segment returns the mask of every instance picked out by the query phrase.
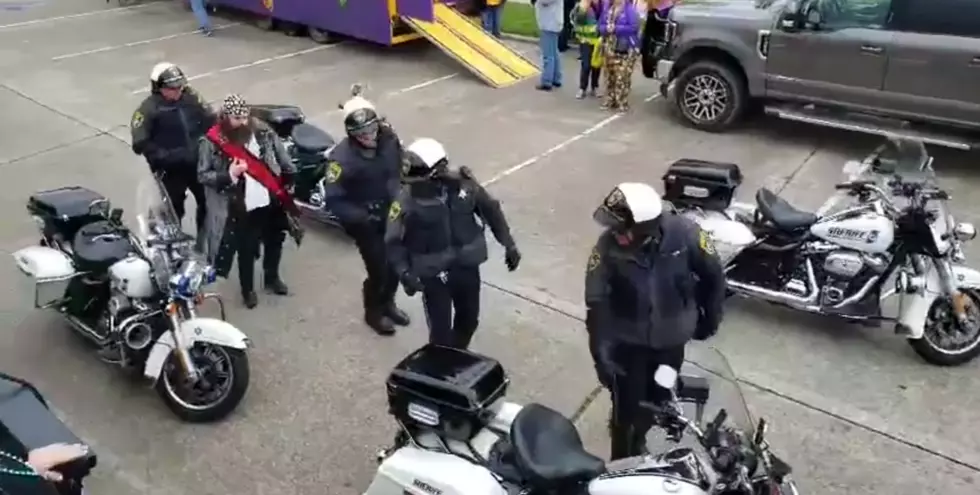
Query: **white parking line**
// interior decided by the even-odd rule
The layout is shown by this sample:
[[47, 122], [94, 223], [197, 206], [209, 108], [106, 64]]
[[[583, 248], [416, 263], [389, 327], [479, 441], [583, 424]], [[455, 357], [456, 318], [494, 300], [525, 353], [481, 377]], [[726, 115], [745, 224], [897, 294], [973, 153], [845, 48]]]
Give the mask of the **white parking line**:
[[[316, 52], [341, 45], [339, 44], [321, 45], [299, 51], [262, 59], [248, 63], [199, 74], [188, 78], [187, 81], [193, 81], [225, 73], [253, 67], [263, 64], [290, 58]], [[149, 91], [145, 88], [130, 92], [131, 95], [138, 95]]]
[[[200, 30], [184, 32], [149, 39], [136, 41], [118, 45], [106, 46], [94, 49], [66, 54], [57, 56], [51, 58], [52, 61], [57, 61], [74, 58], [82, 56], [100, 53], [125, 48], [127, 48], [157, 42], [200, 33]], [[236, 22], [234, 23], [220, 25], [213, 27], [214, 31], [220, 30], [239, 25], [241, 24]]]
[[0, 25], [0, 30], [4, 29], [21, 27], [73, 19], [105, 14], [121, 12], [145, 8], [156, 4], [160, 2], [152, 2], [134, 6], [119, 7], [82, 13], [76, 14], [45, 18], [19, 22], [4, 25]]
[[[495, 175], [483, 183], [484, 186], [489, 186], [501, 180], [506, 177], [535, 164], [545, 158], [590, 135], [627, 115], [618, 113], [602, 120], [585, 130], [577, 134], [566, 140], [561, 142], [539, 154], [509, 168]], [[659, 97], [658, 93], [644, 99], [643, 102], [647, 103]]]

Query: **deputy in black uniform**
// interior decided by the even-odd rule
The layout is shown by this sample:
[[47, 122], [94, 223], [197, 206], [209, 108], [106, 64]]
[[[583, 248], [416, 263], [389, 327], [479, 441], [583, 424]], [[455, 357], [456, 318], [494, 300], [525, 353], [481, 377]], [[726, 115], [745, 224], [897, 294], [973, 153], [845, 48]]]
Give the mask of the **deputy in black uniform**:
[[434, 139], [424, 138], [415, 141], [406, 149], [404, 178], [405, 186], [390, 209], [386, 239], [390, 260], [409, 296], [421, 291], [428, 323], [430, 343], [464, 349], [468, 347], [479, 321], [481, 279], [479, 266], [489, 258], [483, 225], [489, 226], [496, 239], [505, 249], [505, 262], [510, 271], [516, 270], [521, 258], [500, 205], [473, 177], [465, 167], [458, 172], [449, 172], [445, 148]]
[[362, 292], [366, 324], [380, 335], [394, 335], [394, 325], [404, 326], [409, 324], [409, 317], [395, 305], [394, 297], [398, 286], [398, 278], [388, 261], [384, 240], [387, 213], [400, 185], [402, 154], [401, 142], [394, 132], [378, 115], [373, 105], [359, 94], [359, 86], [355, 86], [353, 97], [343, 105], [344, 123], [347, 135], [330, 153], [326, 177], [324, 208], [336, 216], [343, 227], [354, 240], [365, 265], [367, 276], [363, 283]]
[[181, 69], [174, 64], [163, 62], [153, 68], [150, 75], [151, 93], [140, 105], [131, 118], [132, 151], [144, 156], [152, 172], [159, 176], [170, 198], [179, 219], [184, 218], [186, 193], [189, 189], [197, 204], [196, 225], [200, 239], [205, 225], [206, 213], [204, 187], [197, 181], [198, 141], [215, 122], [215, 115], [209, 104], [195, 91], [187, 85], [187, 80]]
[[715, 334], [721, 319], [725, 288], [724, 272], [709, 238], [695, 223], [672, 212], [666, 212], [659, 194], [649, 184], [623, 183], [613, 190], [595, 211], [594, 219], [606, 228], [594, 248], [588, 261], [585, 288], [590, 346], [600, 381], [612, 391], [613, 409], [610, 427], [612, 460], [641, 454], [645, 448], [645, 435], [653, 425], [653, 413], [639, 409], [640, 401], [648, 401], [670, 407], [671, 392], [654, 383], [653, 378], [657, 368], [663, 364], [679, 371], [684, 359], [685, 346], [691, 338], [703, 340]]

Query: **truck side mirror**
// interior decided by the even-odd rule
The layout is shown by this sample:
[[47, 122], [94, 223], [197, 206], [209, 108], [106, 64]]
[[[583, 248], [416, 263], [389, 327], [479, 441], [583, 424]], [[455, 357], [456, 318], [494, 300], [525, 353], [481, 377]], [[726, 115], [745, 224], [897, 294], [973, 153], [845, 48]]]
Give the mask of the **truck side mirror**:
[[777, 25], [780, 30], [787, 32], [795, 32], [799, 30], [803, 24], [803, 19], [799, 12], [788, 9], [779, 16]]

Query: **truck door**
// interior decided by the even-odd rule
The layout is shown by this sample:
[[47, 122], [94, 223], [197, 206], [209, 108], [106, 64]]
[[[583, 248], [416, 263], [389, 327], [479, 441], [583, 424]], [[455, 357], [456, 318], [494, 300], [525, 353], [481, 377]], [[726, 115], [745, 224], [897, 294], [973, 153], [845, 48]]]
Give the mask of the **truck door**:
[[876, 108], [879, 104], [893, 33], [885, 30], [892, 0], [809, 0], [803, 7], [807, 20], [803, 26], [787, 30], [777, 23], [771, 36], [767, 64], [767, 96]]
[[913, 116], [925, 116], [932, 120], [940, 120], [956, 124], [980, 126], [980, 2], [973, 0], [909, 0], [903, 8], [896, 10], [891, 26], [896, 33], [885, 79], [884, 92], [893, 110]]

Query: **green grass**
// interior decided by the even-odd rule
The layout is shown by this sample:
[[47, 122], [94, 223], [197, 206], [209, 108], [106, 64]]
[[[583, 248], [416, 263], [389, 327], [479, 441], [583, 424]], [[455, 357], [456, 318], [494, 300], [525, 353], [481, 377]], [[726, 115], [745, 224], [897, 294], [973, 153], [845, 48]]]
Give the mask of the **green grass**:
[[508, 2], [504, 4], [501, 19], [501, 31], [505, 33], [523, 36], [533, 37], [537, 37], [539, 33], [535, 16], [534, 5], [512, 2]]

